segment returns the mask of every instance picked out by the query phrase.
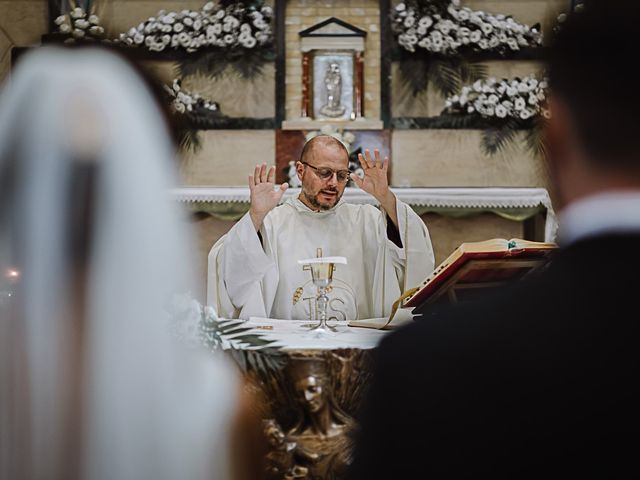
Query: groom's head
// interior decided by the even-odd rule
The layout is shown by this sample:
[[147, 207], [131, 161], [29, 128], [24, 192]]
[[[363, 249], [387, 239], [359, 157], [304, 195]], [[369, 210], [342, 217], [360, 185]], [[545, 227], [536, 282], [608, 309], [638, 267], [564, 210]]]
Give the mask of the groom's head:
[[304, 203], [312, 208], [320, 210], [327, 210], [335, 206], [343, 194], [349, 178], [348, 164], [349, 160], [348, 151], [340, 141], [333, 137], [326, 135], [321, 135], [313, 138], [305, 144], [299, 161], [296, 165], [298, 176], [302, 183], [302, 195]]

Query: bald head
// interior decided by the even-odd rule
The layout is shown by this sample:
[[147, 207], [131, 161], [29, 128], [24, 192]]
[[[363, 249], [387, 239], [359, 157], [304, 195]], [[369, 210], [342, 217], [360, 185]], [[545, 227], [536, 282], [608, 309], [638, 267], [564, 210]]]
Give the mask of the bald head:
[[307, 142], [304, 146], [301, 154], [300, 161], [303, 162], [312, 163], [313, 159], [321, 160], [322, 154], [322, 150], [329, 149], [336, 151], [343, 152], [345, 160], [345, 168], [349, 167], [348, 166], [349, 153], [343, 143], [331, 136], [327, 135], [318, 135]]

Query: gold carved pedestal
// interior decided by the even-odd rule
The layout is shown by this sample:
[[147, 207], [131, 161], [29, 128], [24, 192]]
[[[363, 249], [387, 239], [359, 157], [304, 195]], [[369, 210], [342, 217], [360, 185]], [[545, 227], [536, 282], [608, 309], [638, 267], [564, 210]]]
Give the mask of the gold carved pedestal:
[[370, 378], [370, 351], [361, 349], [333, 349], [277, 352], [278, 359], [270, 358], [275, 353], [252, 352], [253, 357], [252, 366], [245, 368], [250, 387], [260, 400], [259, 406], [269, 450], [266, 457], [267, 479], [334, 479], [346, 478], [346, 472], [351, 460], [353, 445], [352, 435], [356, 427], [354, 416], [361, 402]]

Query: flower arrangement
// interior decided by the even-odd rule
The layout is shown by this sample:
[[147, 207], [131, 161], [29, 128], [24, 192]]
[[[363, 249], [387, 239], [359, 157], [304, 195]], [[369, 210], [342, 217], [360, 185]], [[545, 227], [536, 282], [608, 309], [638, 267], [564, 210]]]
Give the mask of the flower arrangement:
[[243, 372], [254, 372], [266, 374], [271, 371], [280, 370], [286, 363], [286, 356], [278, 347], [273, 345], [274, 341], [265, 338], [261, 335], [248, 332], [253, 328], [244, 326], [244, 320], [220, 319], [212, 306], [204, 306], [189, 294], [175, 294], [167, 308], [167, 316], [170, 332], [176, 340], [188, 348], [199, 348], [203, 346], [213, 353], [226, 352], [236, 362]]
[[168, 12], [161, 10], [156, 17], [152, 17], [120, 36], [118, 41], [129, 46], [144, 46], [152, 51], [161, 51], [167, 48], [183, 49], [189, 52], [194, 52], [204, 47], [235, 48], [251, 49], [271, 43], [273, 39], [271, 24], [273, 13], [271, 7], [265, 6], [258, 8], [252, 6], [248, 7], [241, 2], [232, 3], [225, 6], [210, 1], [199, 10], [183, 10], [179, 12]]
[[171, 100], [171, 107], [174, 112], [179, 114], [218, 112], [219, 110], [219, 105], [215, 102], [211, 102], [205, 99], [198, 94], [188, 92], [182, 89], [180, 79], [175, 79], [171, 86], [165, 85], [164, 87]]
[[418, 2], [414, 0], [400, 3], [392, 11], [392, 29], [396, 36], [399, 46], [411, 52], [415, 52], [416, 48], [421, 48], [431, 53], [446, 55], [455, 55], [462, 50], [471, 51], [489, 51], [501, 54], [527, 47], [534, 47], [542, 44], [542, 36], [539, 25], [529, 26], [517, 22], [510, 16], [489, 14], [482, 11], [474, 11], [466, 7], [460, 7], [460, 0], [452, 0], [444, 10], [441, 6], [441, 2]]
[[399, 47], [401, 79], [411, 87], [414, 95], [424, 91], [430, 83], [444, 97], [450, 96], [460, 91], [463, 84], [486, 78], [486, 66], [478, 62], [467, 61], [465, 55], [481, 52], [503, 55], [527, 47], [539, 46], [543, 40], [538, 24], [531, 27], [516, 22], [512, 17], [504, 15], [494, 15], [460, 6], [460, 0], [408, 0], [397, 5], [391, 12], [391, 27]]
[[[364, 172], [358, 159], [358, 153], [361, 153], [361, 149], [352, 150], [352, 145], [356, 138], [354, 133], [347, 130], [339, 129], [333, 125], [329, 124], [323, 126], [320, 130], [309, 131], [304, 138], [306, 142], [319, 135], [328, 135], [333, 137], [340, 141], [345, 147], [349, 153], [349, 158], [348, 169], [362, 178], [364, 177]], [[300, 187], [301, 183], [297, 175], [295, 166], [296, 162], [292, 160], [288, 165], [287, 172], [288, 182], [291, 187]], [[354, 186], [353, 181], [349, 180], [347, 184], [348, 188]]]
[[70, 36], [65, 42], [73, 42], [83, 40], [102, 40], [104, 33], [104, 29], [100, 24], [100, 19], [97, 15], [89, 13], [80, 7], [75, 7], [66, 14], [58, 16], [54, 21], [57, 26], [58, 33], [65, 34]]
[[193, 53], [199, 51], [199, 55], [180, 56], [178, 63], [179, 70], [182, 77], [197, 73], [201, 73], [214, 77], [220, 75], [230, 65], [244, 78], [251, 78], [260, 73], [265, 63], [274, 60], [272, 20], [273, 16], [272, 7], [264, 5], [264, 0], [242, 1], [220, 0], [216, 2], [209, 1], [199, 10], [183, 10], [179, 12], [161, 10], [155, 17], [151, 17], [125, 33], [120, 35], [116, 42], [127, 46], [144, 48], [156, 52], [167, 51]]
[[536, 153], [544, 153], [544, 146], [541, 139], [542, 128], [545, 120], [551, 117], [546, 105], [547, 89], [547, 82], [530, 76], [511, 80], [490, 78], [476, 81], [473, 85], [463, 87], [459, 95], [455, 95], [446, 99], [446, 107], [443, 114], [457, 116], [464, 115], [479, 120], [479, 124], [484, 126], [483, 147], [486, 153], [493, 154], [505, 147], [509, 143], [514, 140], [518, 130], [528, 129], [527, 143], [530, 149]]

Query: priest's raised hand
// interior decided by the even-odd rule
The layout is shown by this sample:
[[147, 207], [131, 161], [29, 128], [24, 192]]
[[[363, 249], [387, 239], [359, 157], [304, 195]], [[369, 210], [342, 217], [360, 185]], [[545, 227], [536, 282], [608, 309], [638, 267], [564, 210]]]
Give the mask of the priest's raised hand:
[[274, 208], [278, 205], [288, 187], [287, 183], [281, 184], [279, 189], [275, 190], [275, 166], [270, 167], [267, 172], [266, 162], [261, 165], [256, 165], [254, 175], [249, 175], [250, 200], [251, 204], [250, 209], [250, 217], [257, 231], [259, 230], [266, 215]]
[[378, 148], [374, 150], [374, 159], [367, 148], [364, 155], [358, 154], [359, 160], [364, 173], [364, 178], [362, 179], [354, 173], [351, 174], [351, 178], [357, 186], [367, 193], [373, 196], [380, 204], [382, 208], [387, 214], [395, 226], [398, 227], [398, 222], [396, 210], [396, 198], [389, 188], [388, 181], [388, 170], [389, 158], [386, 156], [382, 162]]

